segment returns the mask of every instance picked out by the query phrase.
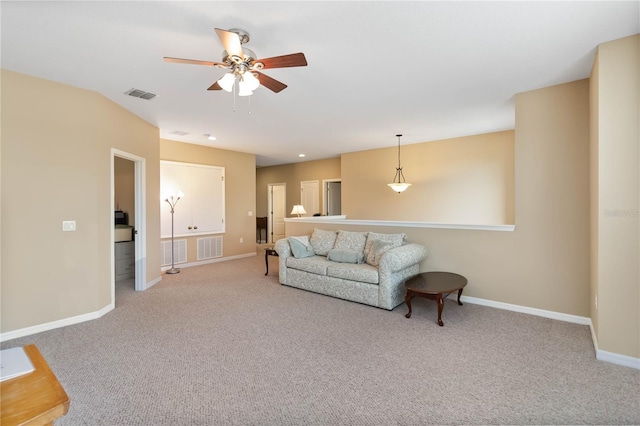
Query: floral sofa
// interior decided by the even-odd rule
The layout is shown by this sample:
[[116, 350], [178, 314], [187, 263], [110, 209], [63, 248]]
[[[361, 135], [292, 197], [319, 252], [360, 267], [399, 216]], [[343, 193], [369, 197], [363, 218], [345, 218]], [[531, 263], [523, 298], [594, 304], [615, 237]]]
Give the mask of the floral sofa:
[[356, 302], [391, 310], [403, 302], [405, 295], [404, 280], [419, 274], [419, 264], [427, 255], [426, 249], [421, 245], [404, 242], [406, 234], [383, 234], [371, 232], [331, 231], [315, 229], [311, 236], [294, 236], [277, 241], [274, 248], [279, 256], [279, 280], [281, 284]]

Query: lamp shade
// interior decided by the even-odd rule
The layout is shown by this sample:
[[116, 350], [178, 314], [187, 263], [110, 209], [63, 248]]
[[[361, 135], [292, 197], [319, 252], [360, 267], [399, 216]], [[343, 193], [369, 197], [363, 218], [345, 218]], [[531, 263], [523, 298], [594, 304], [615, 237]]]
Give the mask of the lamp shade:
[[218, 80], [218, 85], [224, 90], [230, 93], [233, 89], [234, 84], [236, 79], [235, 74], [231, 73], [226, 73], [222, 78]]
[[292, 215], [297, 214], [299, 218], [300, 216], [300, 215], [304, 214], [308, 214], [307, 213], [302, 205], [294, 205], [292, 210], [291, 213]]
[[246, 85], [248, 90], [253, 91], [257, 89], [259, 87], [260, 83], [259, 81], [252, 72], [248, 71], [246, 71], [242, 76], [242, 81], [241, 87], [243, 86], [242, 85]]
[[396, 182], [392, 183], [389, 183], [388, 186], [396, 192], [400, 193], [407, 189], [407, 188], [412, 185], [410, 183], [400, 182]]
[[248, 86], [241, 81], [240, 80], [239, 85], [238, 96], [250, 96], [254, 93], [248, 87]]

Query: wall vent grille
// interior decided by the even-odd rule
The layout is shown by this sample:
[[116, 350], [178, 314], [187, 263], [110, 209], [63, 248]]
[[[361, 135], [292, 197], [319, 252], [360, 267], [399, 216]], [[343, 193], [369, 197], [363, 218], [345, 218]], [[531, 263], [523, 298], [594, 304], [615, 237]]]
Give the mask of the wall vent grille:
[[173, 130], [175, 131], [170, 131], [169, 134], [181, 136], [184, 136], [189, 134], [189, 132], [178, 130]]
[[197, 241], [197, 260], [203, 260], [222, 257], [223, 253], [223, 240], [222, 236], [216, 236], [212, 237], [198, 238]]
[[147, 100], [149, 100], [155, 97], [157, 95], [149, 92], [147, 92], [137, 89], [133, 88], [128, 91], [124, 93], [127, 94], [127, 95]]
[[[187, 262], [187, 241], [185, 238], [180, 240], [174, 240], [174, 264], [185, 263]], [[161, 257], [162, 261], [161, 266], [171, 266], [171, 240], [161, 241]]]

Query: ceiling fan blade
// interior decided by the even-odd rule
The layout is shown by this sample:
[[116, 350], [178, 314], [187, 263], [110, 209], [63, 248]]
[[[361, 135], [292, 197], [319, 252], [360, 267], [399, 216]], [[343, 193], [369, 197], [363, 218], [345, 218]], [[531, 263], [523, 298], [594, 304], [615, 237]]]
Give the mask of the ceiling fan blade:
[[298, 53], [274, 57], [261, 59], [255, 61], [252, 63], [261, 63], [264, 65], [263, 69], [272, 68], [294, 67], [303, 66], [307, 66], [307, 62], [304, 53]]
[[210, 86], [207, 90], [222, 90], [222, 87], [219, 86], [217, 80], [215, 83]]
[[164, 57], [164, 61], [169, 62], [176, 63], [191, 64], [209, 66], [219, 66], [226, 67], [226, 64], [217, 62], [187, 59], [168, 57]]
[[215, 28], [215, 30], [220, 40], [229, 56], [237, 56], [243, 58], [243, 54], [240, 39], [237, 33]]
[[266, 75], [259, 72], [256, 72], [260, 84], [271, 90], [276, 93], [278, 93], [286, 88], [288, 86]]

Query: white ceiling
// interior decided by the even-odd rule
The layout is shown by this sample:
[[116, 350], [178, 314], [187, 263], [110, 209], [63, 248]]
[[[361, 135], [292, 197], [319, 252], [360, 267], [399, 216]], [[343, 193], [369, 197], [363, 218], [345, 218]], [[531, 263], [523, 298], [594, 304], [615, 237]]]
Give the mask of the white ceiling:
[[[17, 2], [1, 1], [1, 64], [3, 68], [96, 91], [159, 128], [162, 138], [257, 154], [258, 167], [335, 157], [342, 153], [397, 145], [396, 133], [403, 133], [402, 144], [408, 144], [514, 128], [514, 97], [516, 93], [589, 77], [597, 44], [640, 32], [640, 1], [619, 2], [605, 1], [533, 2], [399, 2], [238, 2], [179, 1], [101, 2]], [[205, 90], [226, 72], [216, 68], [163, 62], [164, 56], [213, 61], [222, 60], [222, 46], [213, 28], [244, 28], [252, 37], [246, 46], [263, 58], [304, 51], [309, 66], [268, 70], [264, 73], [290, 86], [278, 95], [261, 86], [250, 98], [236, 98], [236, 112], [232, 93]], [[159, 95], [149, 102], [123, 94], [133, 87]], [[218, 140], [209, 143], [203, 134], [214, 134]], [[189, 132], [187, 136], [175, 136], [173, 131]]]

